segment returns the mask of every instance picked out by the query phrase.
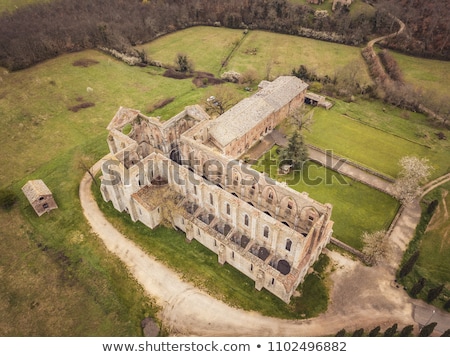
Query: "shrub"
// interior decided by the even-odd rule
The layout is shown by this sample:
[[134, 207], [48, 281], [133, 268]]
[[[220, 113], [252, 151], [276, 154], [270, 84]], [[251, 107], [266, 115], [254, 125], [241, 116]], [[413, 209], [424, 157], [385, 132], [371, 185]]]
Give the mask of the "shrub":
[[398, 326], [396, 322], [395, 324], [394, 324], [384, 332], [384, 337], [390, 337], [394, 336], [397, 331]]
[[14, 205], [17, 202], [18, 198], [16, 194], [12, 191], [6, 189], [2, 189], [1, 191], [0, 189], [0, 207], [5, 210], [10, 210]]
[[74, 106], [69, 107], [68, 109], [73, 112], [78, 112], [79, 110], [95, 106], [95, 103], [89, 102], [85, 102]]
[[442, 291], [444, 287], [444, 285], [440, 285], [440, 286], [430, 289], [427, 296], [427, 302], [430, 303], [436, 299], [440, 294]]
[[443, 308], [448, 311], [450, 310], [450, 299], [444, 304]]
[[401, 331], [399, 335], [401, 337], [406, 337], [411, 336], [412, 333], [414, 329], [414, 326], [412, 325], [406, 325]]
[[370, 337], [374, 337], [378, 336], [379, 333], [381, 329], [380, 326], [378, 326], [374, 328], [369, 332], [368, 336]]
[[410, 295], [415, 298], [418, 295], [425, 285], [426, 279], [424, 278], [422, 278], [411, 288]]
[[344, 337], [346, 334], [346, 330], [344, 329], [339, 330], [336, 334], [335, 337]]
[[359, 329], [354, 331], [354, 332], [352, 336], [353, 337], [359, 337], [363, 336], [364, 332], [364, 329], [362, 328]]
[[440, 336], [443, 337], [450, 337], [450, 329], [448, 329]]
[[437, 324], [436, 321], [425, 326], [420, 330], [419, 337], [426, 337], [431, 335], [431, 334], [434, 330]]
[[414, 265], [419, 257], [420, 252], [419, 251], [415, 251], [401, 269], [399, 273], [399, 277], [402, 278], [406, 276], [412, 269]]

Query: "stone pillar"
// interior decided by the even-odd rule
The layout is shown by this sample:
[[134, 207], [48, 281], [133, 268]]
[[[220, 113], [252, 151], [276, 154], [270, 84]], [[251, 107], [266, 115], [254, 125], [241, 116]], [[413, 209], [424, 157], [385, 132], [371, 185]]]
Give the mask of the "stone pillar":
[[257, 273], [255, 284], [255, 288], [259, 291], [264, 287], [264, 281], [265, 275], [264, 271], [260, 270]]
[[185, 220], [186, 223], [185, 226], [186, 241], [190, 243], [194, 237], [194, 229], [196, 229], [192, 222]]
[[226, 248], [224, 244], [220, 244], [218, 255], [218, 260], [219, 264], [223, 265], [226, 261]]

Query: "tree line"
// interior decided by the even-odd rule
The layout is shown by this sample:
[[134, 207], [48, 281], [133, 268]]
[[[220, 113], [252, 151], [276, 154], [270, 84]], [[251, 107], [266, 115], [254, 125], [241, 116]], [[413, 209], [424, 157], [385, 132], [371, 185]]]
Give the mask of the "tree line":
[[387, 31], [383, 18], [383, 13], [378, 11], [373, 15], [368, 15], [363, 12], [353, 17], [347, 8], [341, 8], [328, 16], [317, 16], [313, 8], [306, 5], [294, 4], [287, 0], [154, 0], [150, 1], [132, 0], [56, 0], [49, 2], [32, 4], [10, 13], [5, 11], [0, 17], [0, 65], [10, 70], [19, 70], [63, 53], [98, 47], [104, 47], [124, 53], [137, 55], [134, 45], [150, 41], [164, 34], [197, 25], [225, 26], [231, 28], [242, 28], [259, 29], [294, 35], [303, 35], [355, 45], [365, 42], [370, 35], [376, 32], [383, 33]]
[[430, 57], [450, 60], [450, 23], [448, 20], [450, 17], [450, 4], [448, 1], [436, 0], [399, 0], [395, 1], [389, 0], [371, 0], [375, 4], [387, 14], [390, 13], [399, 18], [405, 23], [406, 27], [404, 33], [388, 40], [386, 45], [391, 48], [422, 57]]

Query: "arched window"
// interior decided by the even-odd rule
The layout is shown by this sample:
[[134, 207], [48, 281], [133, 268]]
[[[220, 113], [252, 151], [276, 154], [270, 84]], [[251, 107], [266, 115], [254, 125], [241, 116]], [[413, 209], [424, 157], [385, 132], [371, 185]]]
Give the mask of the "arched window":
[[286, 243], [285, 249], [288, 251], [289, 251], [291, 250], [292, 242], [289, 238], [288, 240], [287, 238]]
[[194, 194], [197, 195], [197, 186], [194, 185], [193, 188], [194, 186]]
[[230, 204], [227, 203], [226, 206], [226, 212], [229, 216], [231, 213], [231, 211]]
[[245, 226], [249, 226], [249, 217], [246, 213], [244, 216], [244, 222]]
[[287, 204], [287, 207], [290, 211], [293, 207], [293, 201], [289, 200]]
[[271, 191], [269, 191], [268, 196], [268, 200], [271, 201], [273, 200], [273, 192]]
[[269, 227], [265, 226], [264, 229], [263, 234], [265, 238], [268, 238], [269, 236]]

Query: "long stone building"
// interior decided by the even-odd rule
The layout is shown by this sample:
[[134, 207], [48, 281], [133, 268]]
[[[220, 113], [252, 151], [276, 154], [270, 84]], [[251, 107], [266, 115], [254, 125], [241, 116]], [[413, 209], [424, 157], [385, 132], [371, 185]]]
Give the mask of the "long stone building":
[[238, 159], [245, 151], [274, 129], [291, 111], [303, 104], [307, 85], [296, 77], [280, 77], [274, 81], [261, 83], [260, 90], [217, 118], [212, 120], [200, 106], [190, 106], [173, 118], [163, 123], [156, 119], [145, 116], [137, 110], [120, 108], [109, 125], [108, 143], [110, 151], [102, 168], [101, 192], [104, 199], [111, 202], [117, 210], [127, 212], [134, 221], [140, 221], [152, 229], [163, 222], [185, 232], [188, 241], [195, 239], [218, 255], [219, 264], [228, 263], [255, 281], [256, 290], [266, 289], [287, 303], [332, 235], [331, 205], [320, 203], [310, 198], [307, 193], [300, 193], [252, 169]]

